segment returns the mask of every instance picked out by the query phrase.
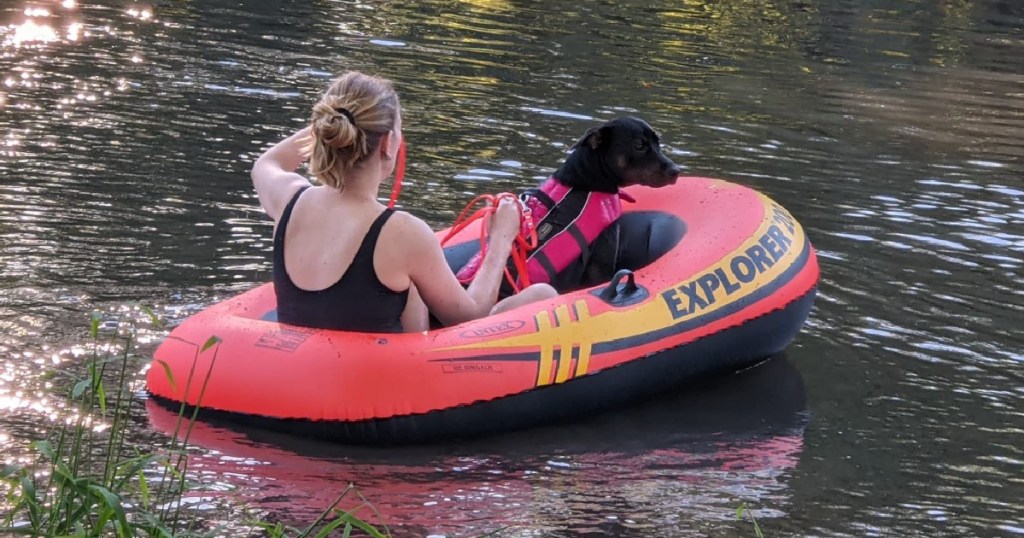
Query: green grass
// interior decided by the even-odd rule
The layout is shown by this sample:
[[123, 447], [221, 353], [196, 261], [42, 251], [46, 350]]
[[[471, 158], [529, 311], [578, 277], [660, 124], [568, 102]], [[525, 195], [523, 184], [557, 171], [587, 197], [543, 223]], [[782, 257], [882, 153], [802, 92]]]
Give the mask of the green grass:
[[[112, 330], [106, 330], [99, 316], [94, 314], [90, 323], [91, 354], [84, 365], [84, 377], [75, 381], [68, 392], [69, 409], [74, 409], [68, 420], [58, 420], [46, 436], [29, 444], [35, 457], [29, 464], [4, 466], [0, 471], [0, 490], [9, 513], [0, 521], [1, 535], [99, 537], [203, 537], [223, 534], [225, 525], [206, 524], [191, 513], [183, 512], [182, 496], [200, 485], [189, 482], [189, 454], [186, 447], [199, 406], [188, 416], [181, 407], [175, 430], [166, 442], [143, 452], [126, 438], [133, 425], [132, 411], [141, 404], [131, 388], [139, 382], [137, 368], [147, 360], [137, 355], [138, 322], [120, 320]], [[372, 506], [351, 483], [315, 521], [302, 529], [252, 518], [242, 523], [249, 535], [280, 537], [370, 536], [376, 538], [391, 536], [386, 528], [382, 530], [357, 517], [356, 513]], [[196, 347], [196, 354], [219, 345], [220, 340], [215, 337]], [[351, 511], [338, 508], [343, 500], [357, 498], [360, 503]], [[149, 308], [140, 309], [157, 328], [162, 324]]]
[[747, 505], [744, 501], [736, 508], [736, 519], [742, 521], [747, 517], [748, 517], [752, 524], [754, 529], [756, 538], [765, 538], [752, 512], [747, 509]]

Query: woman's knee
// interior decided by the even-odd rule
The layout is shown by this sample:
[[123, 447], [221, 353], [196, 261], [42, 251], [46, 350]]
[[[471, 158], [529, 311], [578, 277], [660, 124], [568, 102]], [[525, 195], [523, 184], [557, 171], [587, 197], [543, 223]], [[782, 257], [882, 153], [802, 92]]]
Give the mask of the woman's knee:
[[553, 287], [547, 284], [534, 284], [524, 289], [520, 292], [497, 303], [490, 311], [490, 316], [499, 313], [531, 303], [556, 297], [559, 293]]
[[538, 283], [530, 286], [523, 291], [523, 293], [530, 293], [531, 300], [541, 300], [556, 297], [558, 294], [557, 290], [550, 285], [545, 283]]

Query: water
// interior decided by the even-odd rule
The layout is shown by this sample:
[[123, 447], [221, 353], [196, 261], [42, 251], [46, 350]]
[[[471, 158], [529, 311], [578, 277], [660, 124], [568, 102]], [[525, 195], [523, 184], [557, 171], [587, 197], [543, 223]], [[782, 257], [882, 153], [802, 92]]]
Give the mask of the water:
[[[394, 78], [403, 100], [410, 161], [402, 204], [435, 226], [447, 225], [472, 193], [530, 187], [552, 170], [585, 129], [616, 114], [638, 114], [662, 132], [667, 152], [691, 174], [725, 178], [763, 190], [795, 214], [818, 247], [823, 271], [819, 299], [806, 328], [783, 357], [765, 369], [683, 390], [682, 394], [581, 423], [450, 446], [381, 451], [357, 450], [205, 425], [195, 453], [217, 496], [290, 521], [308, 521], [351, 481], [377, 505], [399, 535], [473, 535], [501, 528], [509, 536], [749, 536], [750, 525], [734, 521], [734, 508], [745, 500], [770, 536], [1010, 536], [1024, 534], [1024, 179], [1024, 8], [1011, 0], [835, 0], [763, 2], [540, 2], [168, 1], [160, 2], [7, 0], [0, 9], [0, 440], [5, 462], [24, 457], [27, 443], [59, 415], [67, 385], [43, 370], [74, 371], [86, 344], [87, 316], [96, 309], [112, 320], [123, 304], [144, 301], [173, 322], [270, 277], [270, 223], [260, 210], [246, 173], [262, 148], [300, 126], [315, 95], [334, 73], [352, 67]], [[153, 411], [141, 415], [136, 441], [143, 445], [166, 434]], [[163, 333], [151, 330], [144, 345], [152, 346]]]

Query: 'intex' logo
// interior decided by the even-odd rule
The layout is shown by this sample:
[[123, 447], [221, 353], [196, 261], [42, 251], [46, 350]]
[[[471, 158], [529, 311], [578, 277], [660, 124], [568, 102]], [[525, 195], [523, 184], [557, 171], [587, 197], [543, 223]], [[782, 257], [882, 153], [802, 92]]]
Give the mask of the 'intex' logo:
[[511, 320], [500, 323], [484, 327], [471, 329], [459, 333], [462, 338], [480, 338], [498, 335], [514, 331], [523, 327], [526, 323], [521, 320]]

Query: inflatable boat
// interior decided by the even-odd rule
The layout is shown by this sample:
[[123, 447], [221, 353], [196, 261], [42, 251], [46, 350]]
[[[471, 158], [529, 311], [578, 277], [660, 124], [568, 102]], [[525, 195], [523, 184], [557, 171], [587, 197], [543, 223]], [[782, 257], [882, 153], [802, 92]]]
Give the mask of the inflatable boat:
[[[639, 187], [625, 189], [636, 203], [626, 204], [619, 222], [623, 244], [618, 271], [612, 281], [482, 319], [421, 333], [373, 334], [312, 329], [276, 323], [274, 286], [265, 284], [205, 309], [177, 326], [157, 349], [147, 376], [147, 389], [157, 402], [198, 407], [201, 414], [297, 434], [354, 443], [404, 443], [473, 436], [564, 420], [617, 406], [713, 374], [744, 369], [782, 351], [797, 334], [812, 307], [819, 271], [814, 251], [798, 222], [781, 206], [755, 190], [716, 179], [683, 176], [675, 185], [658, 189]], [[480, 232], [470, 227], [450, 241], [445, 257], [457, 269], [474, 253]]]

